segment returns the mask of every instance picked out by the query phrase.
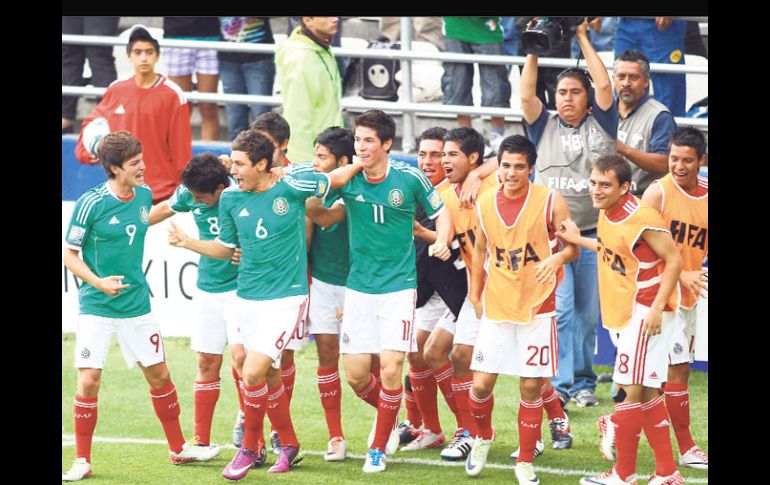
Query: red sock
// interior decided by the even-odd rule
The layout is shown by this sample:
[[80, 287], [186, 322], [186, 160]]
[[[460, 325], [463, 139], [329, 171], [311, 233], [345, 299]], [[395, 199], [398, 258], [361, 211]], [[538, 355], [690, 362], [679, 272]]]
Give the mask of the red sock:
[[678, 443], [680, 454], [683, 454], [695, 446], [690, 431], [690, 413], [688, 383], [678, 384], [667, 382], [665, 385], [665, 403], [670, 417], [672, 426]]
[[91, 448], [93, 435], [97, 420], [97, 398], [84, 398], [76, 394], [74, 401], [73, 412], [75, 436], [76, 448], [76, 458], [84, 457], [90, 464], [91, 460]]
[[176, 453], [181, 452], [185, 441], [179, 421], [180, 408], [177, 393], [172, 381], [165, 388], [159, 389], [150, 389], [150, 394], [152, 398], [152, 403], [156, 414], [162, 425], [170, 450]]
[[437, 394], [437, 384], [431, 368], [426, 366], [426, 367], [418, 369], [410, 367], [410, 378], [413, 391], [424, 422], [424, 427], [435, 433], [441, 433], [442, 431], [438, 413]]
[[[491, 425], [492, 419], [492, 412], [494, 404], [494, 398], [492, 392], [485, 398], [481, 399], [475, 396], [471, 388], [464, 393], [466, 397], [466, 401], [469, 406], [469, 413], [474, 423], [472, 428], [476, 430], [471, 436], [478, 436], [485, 439], [491, 439], [494, 433]], [[455, 395], [456, 399], [460, 392], [456, 390]]]
[[281, 370], [281, 380], [284, 385], [285, 391], [287, 395], [288, 402], [290, 403], [292, 397], [296, 374], [296, 368], [293, 362], [289, 368]]
[[399, 388], [392, 390], [385, 389], [384, 386], [380, 391], [377, 412], [376, 434], [370, 449], [378, 448], [383, 451], [386, 449], [386, 445], [391, 432], [396, 423], [400, 408], [403, 391], [403, 387], [399, 386]]
[[268, 392], [267, 383], [263, 382], [254, 386], [247, 386], [244, 381], [241, 391], [244, 399], [244, 436], [242, 446], [254, 451], [258, 450], [260, 442], [264, 442], [263, 425], [264, 417], [267, 406], [267, 396]]
[[638, 447], [642, 426], [641, 403], [615, 403], [616, 412], [611, 416], [611, 420], [615, 427], [616, 448], [617, 456], [616, 462], [614, 468], [621, 479], [625, 480], [631, 475], [636, 473], [636, 466]]
[[567, 419], [566, 414], [561, 406], [560, 401], [549, 379], [541, 388], [541, 396], [543, 401], [543, 405], [547, 414], [549, 421], [556, 418]]
[[327, 368], [317, 367], [317, 382], [321, 401], [324, 411], [330, 439], [339, 436], [344, 438], [341, 422], [341, 387], [338, 366]]
[[650, 401], [642, 404], [641, 408], [643, 428], [648, 441], [654, 452], [656, 467], [656, 475], [661, 476], [667, 476], [673, 474], [677, 469], [673, 456], [673, 451], [670, 436], [670, 428], [668, 420], [668, 413], [661, 395]]
[[273, 427], [278, 433], [282, 446], [294, 446], [299, 447], [298, 442], [291, 418], [290, 413], [290, 405], [288, 395], [282, 382], [278, 387], [268, 389], [268, 398], [267, 413]]
[[376, 408], [378, 407], [379, 399], [379, 394], [381, 389], [381, 385], [374, 375], [370, 373], [370, 378], [368, 384], [360, 391], [356, 391], [356, 395], [368, 403], [372, 406]]
[[409, 375], [405, 377], [404, 392], [404, 399], [407, 412], [406, 419], [410, 422], [413, 427], [418, 428], [422, 425], [422, 415], [418, 406], [411, 384], [411, 376]]
[[439, 369], [434, 371], [434, 377], [438, 387], [441, 391], [448, 406], [455, 416], [457, 424], [457, 428], [461, 428], [462, 424], [452, 389], [452, 363], [449, 361]]
[[518, 421], [518, 428], [520, 440], [520, 453], [517, 462], [527, 462], [532, 463], [534, 459], [534, 455], [537, 441], [541, 435], [541, 427], [544, 409], [544, 404], [542, 398], [534, 402], [528, 402], [522, 399], [520, 401]]
[[472, 436], [478, 436], [478, 431], [476, 428], [475, 420], [471, 417], [469, 410], [469, 391], [472, 386], [473, 377], [472, 374], [462, 378], [452, 377], [452, 388], [454, 399], [458, 409], [457, 413], [460, 421], [461, 427], [468, 430]]
[[198, 444], [205, 445], [210, 445], [210, 439], [211, 425], [216, 404], [218, 400], [220, 392], [220, 378], [206, 381], [196, 381], [194, 388], [194, 415], [195, 427], [194, 425], [195, 440]]
[[236, 391], [239, 403], [239, 408], [242, 412], [244, 409], [244, 403], [241, 388], [242, 390], [243, 383], [242, 378], [238, 374], [235, 366], [231, 367], [236, 389]]

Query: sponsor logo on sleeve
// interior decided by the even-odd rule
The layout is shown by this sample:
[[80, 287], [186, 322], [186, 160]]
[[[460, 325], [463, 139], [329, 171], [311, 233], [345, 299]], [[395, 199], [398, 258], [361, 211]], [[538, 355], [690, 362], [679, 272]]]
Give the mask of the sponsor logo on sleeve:
[[429, 202], [431, 206], [433, 209], [437, 209], [440, 205], [441, 203], [441, 199], [437, 191], [434, 190], [429, 197]]
[[73, 243], [71, 244], [81, 245], [83, 238], [85, 234], [85, 230], [78, 226], [72, 226], [69, 233], [67, 238], [68, 242]]

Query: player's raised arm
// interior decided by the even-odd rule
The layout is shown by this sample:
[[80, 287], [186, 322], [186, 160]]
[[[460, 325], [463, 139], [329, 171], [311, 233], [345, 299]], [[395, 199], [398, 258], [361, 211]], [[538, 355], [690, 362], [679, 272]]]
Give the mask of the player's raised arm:
[[351, 163], [333, 170], [327, 174], [329, 176], [331, 189], [336, 189], [341, 187], [348, 183], [355, 175], [362, 171], [363, 167], [360, 160], [357, 156], [353, 156], [353, 161]]
[[201, 255], [217, 259], [231, 259], [235, 248], [228, 247], [218, 240], [204, 241], [189, 237], [185, 232], [171, 220], [168, 232], [168, 241], [170, 245], [177, 247], [188, 249]]
[[566, 243], [578, 245], [593, 251], [598, 252], [599, 248], [598, 243], [596, 239], [581, 236], [580, 230], [573, 220], [569, 219], [564, 219], [558, 227], [557, 233], [557, 237]]

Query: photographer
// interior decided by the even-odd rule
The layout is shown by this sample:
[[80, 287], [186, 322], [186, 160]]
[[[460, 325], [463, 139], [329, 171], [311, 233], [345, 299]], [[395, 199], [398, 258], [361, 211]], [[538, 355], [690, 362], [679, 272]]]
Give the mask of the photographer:
[[[616, 153], [616, 138], [618, 123], [618, 114], [608, 73], [588, 38], [588, 23], [585, 19], [577, 28], [576, 37], [587, 63], [588, 73], [578, 68], [565, 69], [558, 77], [555, 95], [557, 114], [550, 114], [536, 95], [538, 55], [529, 54], [522, 72], [520, 88], [526, 136], [536, 144], [538, 154], [534, 181], [558, 190], [566, 199], [572, 216], [584, 236], [595, 237], [598, 213], [593, 207], [588, 187], [591, 165], [599, 156]], [[558, 375], [551, 380], [564, 405], [571, 396], [579, 407], [599, 404], [595, 394], [596, 376], [592, 368], [597, 329], [598, 309], [597, 257], [595, 252], [582, 249], [579, 258], [564, 266], [565, 271], [564, 280], [557, 290], [556, 308], [558, 324], [559, 352]], [[591, 88], [591, 77], [595, 85], [595, 94]]]

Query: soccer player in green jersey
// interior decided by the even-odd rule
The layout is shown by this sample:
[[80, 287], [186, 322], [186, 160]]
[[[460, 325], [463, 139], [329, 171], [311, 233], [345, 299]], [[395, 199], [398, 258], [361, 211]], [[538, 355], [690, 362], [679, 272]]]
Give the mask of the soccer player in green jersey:
[[270, 174], [274, 145], [268, 137], [251, 129], [238, 134], [232, 145], [231, 172], [238, 184], [227, 189], [221, 194], [219, 209], [220, 234], [214, 241], [203, 241], [190, 238], [172, 222], [169, 232], [169, 243], [217, 259], [230, 259], [237, 244], [242, 248], [233, 317], [239, 329], [247, 352], [243, 367], [243, 393], [245, 416], [245, 433], [242, 446], [223, 472], [225, 478], [236, 480], [243, 478], [252, 466], [265, 463], [265, 447], [258, 447], [258, 439], [266, 410], [282, 441], [281, 453], [270, 473], [288, 472], [296, 462], [299, 446], [290, 416], [286, 393], [280, 379], [280, 355], [306, 311], [308, 295], [305, 223], [305, 200], [313, 196], [324, 197], [330, 188], [337, 188], [348, 182], [361, 168], [361, 164], [352, 164], [335, 170], [328, 174], [314, 172], [311, 165], [293, 166], [279, 182], [274, 182]]
[[80, 314], [76, 331], [75, 366], [78, 370], [77, 389], [74, 404], [74, 421], [76, 448], [76, 459], [71, 469], [62, 475], [62, 481], [76, 481], [91, 476], [91, 443], [97, 419], [97, 397], [103, 368], [112, 335], [116, 333], [126, 363], [131, 366], [138, 362], [149, 385], [154, 409], [161, 423], [169, 445], [171, 461], [175, 464], [208, 460], [220, 453], [217, 446], [189, 446], [185, 441], [179, 422], [180, 409], [176, 391], [165, 362], [164, 347], [158, 324], [151, 311], [148, 286], [142, 267], [145, 234], [149, 225], [149, 211], [152, 204], [152, 192], [144, 183], [145, 168], [141, 143], [128, 131], [120, 131], [105, 136], [98, 149], [98, 156], [109, 179], [89, 190], [78, 199], [68, 228], [63, 258], [65, 266], [82, 281], [79, 291]]
[[[237, 329], [232, 321], [228, 322], [227, 313], [234, 303], [236, 286], [237, 266], [229, 262], [201, 256], [198, 267], [197, 292], [194, 297], [197, 317], [193, 323], [191, 346], [198, 354], [198, 369], [194, 390], [195, 441], [200, 444], [208, 445], [210, 441], [211, 423], [220, 392], [220, 372], [224, 348], [229, 343], [233, 364], [233, 376], [238, 391], [242, 366], [245, 356], [245, 351]], [[235, 184], [220, 160], [209, 151], [191, 159], [181, 175], [182, 185], [177, 187], [171, 198], [156, 205], [150, 211], [150, 226], [181, 212], [191, 212], [202, 240], [214, 240], [220, 233], [218, 210], [220, 197], [225, 188]], [[239, 391], [238, 396], [242, 408], [241, 396]]]

